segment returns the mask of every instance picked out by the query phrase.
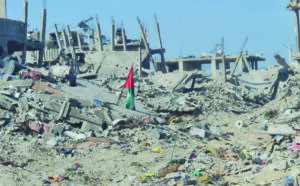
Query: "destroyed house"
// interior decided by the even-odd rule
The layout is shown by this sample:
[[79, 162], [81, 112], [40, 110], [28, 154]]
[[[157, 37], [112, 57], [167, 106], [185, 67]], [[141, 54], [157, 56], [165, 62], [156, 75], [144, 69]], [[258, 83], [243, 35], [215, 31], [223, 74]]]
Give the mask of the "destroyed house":
[[30, 35], [28, 39], [27, 27], [28, 9], [28, 5], [27, 1], [24, 1], [24, 8], [23, 13], [24, 11], [23, 21], [8, 19], [7, 16], [6, 4], [6, 0], [0, 0], [0, 55], [1, 57], [5, 57], [14, 53], [15, 52], [22, 52], [20, 62], [25, 63], [26, 59], [26, 51], [42, 50], [43, 49], [43, 45], [42, 44], [39, 40], [32, 39], [31, 40]]
[[[212, 69], [218, 70], [221, 68], [222, 64], [222, 56], [218, 56], [214, 55], [216, 56], [209, 56], [195, 57], [179, 58], [167, 60], [165, 62], [169, 69], [169, 72], [175, 72], [173, 71], [183, 72], [197, 70], [199, 71], [204, 70], [203, 66], [206, 65], [212, 66], [209, 68]], [[259, 56], [246, 56], [247, 60], [250, 64], [250, 65], [253, 70], [257, 70], [258, 68], [258, 62], [265, 61], [265, 59]], [[225, 56], [226, 69], [229, 69], [231, 64], [235, 62], [238, 56]], [[156, 62], [157, 66], [157, 70], [161, 72], [162, 66], [162, 65], [160, 61]], [[241, 68], [245, 68], [242, 65]]]
[[0, 3], [0, 56], [4, 57], [8, 55], [9, 53], [13, 53], [15, 51], [23, 51], [24, 44], [26, 41], [26, 23], [21, 21], [13, 20], [7, 18], [6, 7], [6, 2], [5, 0], [1, 0]]

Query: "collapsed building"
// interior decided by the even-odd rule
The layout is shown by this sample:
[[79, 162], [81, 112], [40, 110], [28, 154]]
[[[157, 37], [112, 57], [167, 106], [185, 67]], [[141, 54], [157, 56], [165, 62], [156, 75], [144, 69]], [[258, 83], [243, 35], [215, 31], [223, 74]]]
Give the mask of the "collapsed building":
[[[136, 40], [127, 39], [124, 27], [116, 29], [114, 21], [112, 19], [111, 30], [111, 37], [110, 42], [105, 40], [105, 36], [101, 34], [100, 22], [96, 21], [96, 29], [90, 28], [86, 23], [92, 20], [93, 18], [79, 22], [78, 27], [83, 29], [83, 33], [72, 31], [68, 25], [63, 30], [59, 31], [56, 24], [53, 30], [46, 38], [45, 32], [46, 18], [46, 10], [42, 9], [41, 22], [41, 27], [40, 31], [29, 33], [27, 38], [27, 4], [25, 1], [24, 6], [24, 22], [19, 24], [23, 29], [16, 35], [22, 36], [19, 41], [19, 47], [9, 47], [18, 51], [22, 51], [22, 53], [14, 51], [8, 48], [11, 44], [17, 42], [9, 41], [9, 38], [2, 39], [3, 43], [3, 54], [8, 53], [18, 55], [24, 65], [25, 60], [28, 64], [36, 64], [40, 67], [55, 61], [64, 60], [64, 64], [74, 64], [77, 72], [81, 75], [78, 77], [94, 77], [98, 75], [110, 75], [120, 69], [124, 69], [133, 64], [139, 72], [140, 76], [144, 76], [148, 74], [152, 71], [172, 72], [179, 71], [177, 72], [199, 71], [198, 74], [211, 74], [213, 78], [217, 78], [221, 73], [226, 80], [226, 75], [232, 66], [231, 63], [234, 63], [233, 72], [237, 68], [242, 72], [248, 72], [252, 70], [258, 70], [258, 61], [264, 61], [265, 59], [259, 56], [246, 56], [243, 49], [237, 56], [228, 56], [216, 54], [197, 58], [179, 58], [165, 61], [164, 56], [165, 50], [162, 45], [162, 41], [158, 22], [156, 17], [155, 25], [159, 42], [159, 49], [150, 49], [147, 36], [147, 32], [138, 18], [138, 22], [140, 34], [140, 38]], [[89, 69], [80, 70], [78, 65], [87, 63], [91, 66]], [[155, 61], [151, 56], [159, 53], [161, 57], [161, 61]], [[202, 65], [210, 64], [210, 71], [202, 71]], [[2, 8], [5, 15], [6, 9], [4, 5]], [[153, 68], [150, 70], [150, 63], [152, 63]], [[2, 0], [3, 6], [7, 1]], [[5, 32], [13, 33], [6, 29]]]
[[22, 51], [22, 57], [20, 62], [25, 63], [26, 55], [26, 51], [41, 50], [43, 47], [41, 41], [40, 43], [38, 38], [34, 40], [28, 39], [27, 27], [28, 17], [28, 3], [24, 1], [24, 13], [23, 17], [24, 17], [23, 21], [12, 20], [7, 18], [6, 15], [6, 2], [5, 0], [1, 0], [1, 11], [0, 9], [1, 15], [1, 30], [0, 34], [1, 40], [1, 56], [4, 57], [10, 54], [10, 55], [18, 51]]
[[[27, 37], [27, 32], [26, 27], [27, 29], [26, 20], [27, 22], [26, 17], [23, 22], [14, 20], [7, 19], [6, 14], [6, 1], [2, 0], [1, 0], [0, 19], [1, 28], [0, 33], [0, 41], [1, 39], [0, 48], [0, 56], [6, 56], [9, 54], [11, 54], [16, 51], [23, 51]], [[26, 14], [26, 12], [23, 13]]]

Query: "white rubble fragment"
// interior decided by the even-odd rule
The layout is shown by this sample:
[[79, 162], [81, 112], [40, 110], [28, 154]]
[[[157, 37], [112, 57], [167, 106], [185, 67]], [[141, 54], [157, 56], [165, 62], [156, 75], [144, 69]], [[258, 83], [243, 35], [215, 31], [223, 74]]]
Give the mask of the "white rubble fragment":
[[65, 135], [75, 140], [82, 140], [87, 138], [87, 136], [83, 134], [79, 134], [69, 131], [64, 132]]

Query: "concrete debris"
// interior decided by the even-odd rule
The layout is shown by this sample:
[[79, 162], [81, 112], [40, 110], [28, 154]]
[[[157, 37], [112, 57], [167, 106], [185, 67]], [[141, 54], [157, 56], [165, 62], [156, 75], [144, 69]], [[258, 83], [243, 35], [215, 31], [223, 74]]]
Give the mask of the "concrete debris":
[[285, 136], [294, 135], [296, 134], [295, 130], [293, 130], [293, 128], [289, 126], [285, 125], [270, 125], [268, 128], [268, 134], [273, 135], [281, 135]]
[[204, 138], [207, 137], [207, 134], [205, 130], [194, 127], [192, 127], [189, 132], [190, 135], [195, 136], [200, 138]]
[[67, 131], [63, 133], [65, 134], [65, 135], [73, 139], [79, 141], [77, 140], [82, 140], [87, 138], [88, 137], [83, 134], [77, 134], [73, 132], [69, 131]]
[[[39, 185], [55, 183], [65, 185], [220, 185], [299, 185], [300, 149], [300, 69], [288, 63], [278, 53], [274, 57], [281, 66], [271, 66], [266, 69], [258, 69], [258, 63], [266, 60], [260, 56], [247, 55], [244, 49], [247, 39], [237, 56], [225, 55], [223, 50], [199, 57], [191, 56], [169, 60], [165, 58], [158, 22], [156, 17], [155, 25], [159, 41], [159, 49], [150, 48], [147, 31], [138, 17], [138, 23], [141, 39], [128, 39], [124, 27], [118, 29], [112, 20], [110, 42], [101, 32], [101, 24], [96, 20], [96, 29], [87, 24], [93, 17], [79, 22], [77, 31], [70, 30], [70, 25], [59, 29], [56, 24], [53, 31], [46, 38], [46, 10], [42, 9], [41, 28], [38, 32], [28, 31], [27, 15], [22, 22], [6, 18], [6, 0], [0, 0], [0, 167], [0, 182], [4, 185]], [[122, 94], [125, 80], [132, 64], [134, 86], [128, 97], [134, 96], [135, 110], [125, 108], [127, 96]], [[287, 7], [298, 14], [300, 4], [292, 0]], [[297, 64], [300, 63], [299, 42], [297, 40], [297, 52], [294, 57]], [[160, 55], [161, 61], [155, 61], [152, 55]], [[24, 1], [24, 13], [28, 12], [27, 1]], [[296, 25], [297, 37], [299, 41], [299, 26]], [[3, 28], [16, 28], [12, 33]], [[204, 70], [204, 65], [209, 65], [210, 69]]]

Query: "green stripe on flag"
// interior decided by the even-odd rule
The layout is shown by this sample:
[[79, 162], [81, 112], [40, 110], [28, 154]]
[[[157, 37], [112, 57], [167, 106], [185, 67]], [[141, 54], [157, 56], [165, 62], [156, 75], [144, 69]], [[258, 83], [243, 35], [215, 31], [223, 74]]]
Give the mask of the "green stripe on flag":
[[134, 109], [135, 108], [134, 103], [134, 98], [132, 90], [128, 88], [126, 88], [127, 92], [127, 99], [125, 105], [126, 108], [130, 109]]

